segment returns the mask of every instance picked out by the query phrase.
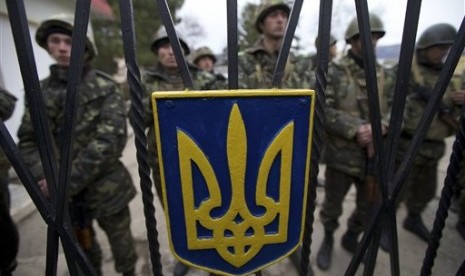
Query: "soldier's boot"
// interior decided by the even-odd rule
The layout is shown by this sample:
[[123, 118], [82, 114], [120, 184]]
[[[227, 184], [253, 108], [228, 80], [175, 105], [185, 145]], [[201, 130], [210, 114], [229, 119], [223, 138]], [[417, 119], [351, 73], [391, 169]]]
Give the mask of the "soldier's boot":
[[354, 254], [358, 245], [358, 240], [359, 232], [356, 232], [352, 230], [348, 229], [343, 236], [341, 242], [342, 247], [348, 251]]
[[420, 215], [420, 214], [413, 213], [409, 213], [403, 224], [404, 229], [411, 232], [416, 235], [422, 240], [426, 242], [428, 242], [428, 241], [430, 237], [430, 233], [424, 224]]
[[122, 276], [133, 276], [137, 275], [135, 274], [135, 270], [134, 268], [128, 271], [126, 271], [122, 273]]
[[456, 225], [456, 228], [458, 232], [465, 241], [465, 221], [458, 221]]
[[[289, 256], [290, 259], [296, 270], [300, 272], [301, 265], [300, 262], [301, 258], [300, 249], [298, 249]], [[307, 276], [313, 276], [314, 274], [311, 264], [309, 264], [307, 268], [308, 269]]]
[[334, 241], [333, 233], [331, 232], [325, 232], [325, 236], [323, 241], [317, 254], [317, 263], [318, 267], [322, 270], [328, 270], [331, 264], [332, 257], [332, 253]]
[[174, 276], [182, 276], [186, 275], [190, 268], [190, 267], [185, 264], [181, 262], [177, 262], [175, 265], [175, 267], [173, 273]]
[[390, 252], [391, 248], [391, 247], [388, 230], [387, 228], [383, 228], [381, 234], [380, 241], [380, 245], [381, 249], [385, 251], [386, 252]]

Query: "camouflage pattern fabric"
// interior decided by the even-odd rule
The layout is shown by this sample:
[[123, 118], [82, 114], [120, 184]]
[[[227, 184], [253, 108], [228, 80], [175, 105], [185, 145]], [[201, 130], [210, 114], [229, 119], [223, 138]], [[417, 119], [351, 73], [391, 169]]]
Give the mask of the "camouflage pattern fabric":
[[[152, 170], [152, 176], [157, 193], [161, 201], [162, 194], [159, 163], [156, 145], [154, 120], [153, 119], [153, 111], [151, 101], [151, 96], [153, 92], [162, 91], [181, 91], [185, 90], [183, 80], [180, 74], [169, 74], [159, 63], [153, 67], [148, 68], [143, 72], [142, 79], [142, 83], [146, 94], [143, 99], [143, 101], [145, 112], [145, 123], [148, 130], [147, 134], [148, 146], [149, 164]], [[205, 71], [200, 70], [196, 67], [189, 64], [189, 68], [194, 82], [194, 90], [213, 90], [226, 88], [227, 82], [217, 81], [216, 76]]]
[[[262, 38], [255, 42], [254, 46], [248, 49], [243, 52], [239, 53], [239, 86], [243, 89], [247, 88], [252, 89], [267, 89], [272, 88], [272, 79], [278, 56], [278, 52], [271, 54], [266, 51], [263, 45], [263, 38]], [[298, 73], [307, 72], [307, 67], [302, 64], [303, 68], [297, 67], [295, 58], [290, 54], [286, 65], [283, 74], [282, 84], [280, 88], [306, 88], [310, 87], [309, 81], [306, 77], [311, 75], [306, 73], [303, 77]]]
[[[428, 202], [432, 200], [435, 194], [437, 185], [437, 168], [439, 160], [445, 153], [445, 138], [455, 133], [454, 127], [440, 116], [441, 110], [434, 117], [423, 141], [421, 144], [398, 200], [406, 202], [407, 208], [411, 213], [419, 214], [425, 209]], [[413, 73], [410, 82], [406, 102], [402, 132], [397, 157], [397, 162], [400, 163], [409, 147], [414, 134], [426, 107], [426, 100], [420, 95], [418, 90], [422, 89], [422, 93], [431, 93], [439, 75], [441, 68], [426, 66], [414, 61], [412, 67], [412, 71], [418, 70]], [[446, 109], [452, 118], [459, 116], [459, 107], [454, 106], [451, 96], [453, 91], [455, 90], [453, 81], [451, 82], [442, 99], [442, 108]]]
[[[328, 83], [326, 91], [326, 116], [325, 129], [327, 133], [326, 144], [326, 152], [323, 158], [327, 165], [337, 170], [362, 179], [364, 178], [366, 161], [366, 150], [359, 147], [356, 141], [357, 128], [361, 125], [369, 122], [368, 100], [367, 91], [365, 80], [364, 69], [355, 61], [354, 57], [350, 57], [347, 55], [338, 61], [330, 63], [328, 70]], [[387, 126], [388, 122], [387, 120], [394, 82], [394, 76], [392, 72], [377, 65], [377, 74], [381, 113], [383, 124]]]
[[[128, 172], [119, 159], [125, 146], [127, 135], [127, 125], [121, 93], [116, 83], [101, 72], [94, 70], [85, 72], [80, 86], [79, 105], [77, 112], [69, 193], [71, 197], [83, 192], [84, 201], [92, 217], [108, 216], [118, 212], [127, 206], [129, 202], [135, 195], [135, 188]], [[50, 77], [42, 81], [43, 98], [56, 153], [60, 147], [60, 142], [62, 138], [62, 128], [64, 120], [64, 108], [66, 96], [67, 78], [67, 69], [52, 65]], [[38, 180], [43, 178], [44, 174], [39, 155], [36, 137], [33, 130], [29, 113], [26, 108], [18, 133], [19, 141], [19, 147], [34, 176]]]
[[[368, 100], [364, 69], [361, 65], [362, 60], [349, 53], [339, 61], [330, 63], [328, 70], [328, 84], [326, 92], [326, 119], [325, 123], [326, 137], [326, 146], [322, 162], [326, 162], [325, 180], [325, 195], [323, 207], [320, 213], [320, 217], [326, 232], [333, 233], [339, 225], [338, 219], [342, 213], [342, 204], [347, 193], [353, 183], [357, 190], [356, 207], [348, 221], [348, 230], [357, 233], [363, 232], [369, 213], [369, 204], [366, 197], [365, 180], [367, 157], [366, 149], [359, 147], [356, 141], [356, 136], [358, 127], [369, 122]], [[386, 70], [376, 64], [380, 104], [383, 119], [387, 117], [389, 101], [394, 80], [393, 76]]]
[[[1, 235], [0, 244], [0, 275], [10, 275], [10, 272], [16, 267], [16, 258], [19, 247], [19, 237], [18, 232], [10, 213], [10, 196], [8, 188], [9, 180], [8, 170], [11, 166], [6, 156], [0, 147], [0, 231]], [[0, 118], [4, 121], [10, 118], [15, 107], [16, 98], [7, 91], [0, 87]]]

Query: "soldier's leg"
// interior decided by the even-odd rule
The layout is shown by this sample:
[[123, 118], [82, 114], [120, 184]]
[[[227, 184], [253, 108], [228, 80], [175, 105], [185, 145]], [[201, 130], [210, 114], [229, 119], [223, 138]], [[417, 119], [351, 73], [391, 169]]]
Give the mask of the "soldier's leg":
[[115, 269], [117, 272], [124, 273], [123, 275], [134, 275], [134, 271], [137, 260], [137, 256], [134, 239], [131, 232], [130, 225], [131, 220], [129, 208], [127, 207], [113, 215], [104, 217], [102, 217], [97, 219], [99, 225], [105, 232], [109, 240], [115, 264]]
[[428, 204], [434, 197], [437, 185], [437, 161], [433, 161], [420, 164], [415, 164], [412, 168], [404, 202], [407, 208], [408, 214], [404, 222], [404, 228], [413, 233], [423, 240], [428, 242], [430, 234], [421, 217], [421, 214]]
[[345, 174], [337, 171], [326, 166], [325, 177], [325, 196], [322, 208], [320, 212], [320, 217], [325, 229], [325, 236], [317, 255], [317, 264], [320, 269], [327, 270], [331, 264], [331, 258], [334, 241], [333, 233], [339, 227], [338, 219], [342, 213], [342, 205], [344, 198], [348, 191], [352, 182], [352, 178]]
[[91, 238], [90, 247], [88, 248], [83, 248], [84, 252], [85, 252], [87, 257], [92, 265], [98, 276], [102, 275], [102, 270], [101, 272], [102, 264], [102, 253], [101, 248], [96, 237], [96, 235], [93, 227], [91, 225], [90, 229], [91, 233]]

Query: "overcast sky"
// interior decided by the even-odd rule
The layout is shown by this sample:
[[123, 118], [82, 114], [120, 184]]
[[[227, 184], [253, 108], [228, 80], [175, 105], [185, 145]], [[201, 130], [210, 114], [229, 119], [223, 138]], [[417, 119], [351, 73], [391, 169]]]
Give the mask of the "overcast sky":
[[[182, 19], [182, 15], [188, 15], [196, 18], [206, 31], [206, 37], [204, 41], [194, 46], [201, 46], [206, 45], [213, 49], [214, 53], [220, 53], [227, 43], [226, 10], [226, 4], [227, 0], [185, 0], [185, 3], [179, 14]], [[368, 3], [370, 11], [376, 13], [381, 17], [385, 24], [386, 34], [378, 43], [382, 45], [399, 44], [402, 36], [403, 25], [407, 0], [370, 0]], [[465, 7], [464, 0], [423, 0], [418, 30], [420, 33], [429, 26], [435, 23], [442, 22], [447, 22], [459, 28], [465, 13]], [[302, 47], [305, 47], [304, 52], [310, 52], [314, 51], [313, 42], [316, 36], [318, 19], [319, 0], [305, 0], [302, 9], [296, 34], [300, 36], [302, 40]], [[333, 0], [333, 7], [341, 11], [339, 16], [340, 26], [333, 26], [333, 31], [339, 41], [338, 46], [343, 48], [343, 35], [348, 21], [356, 14], [354, 0]], [[245, 4], [249, 2], [258, 4], [259, 0], [238, 0], [238, 4], [239, 8], [238, 13], [240, 15]], [[337, 17], [333, 13], [333, 20]]]

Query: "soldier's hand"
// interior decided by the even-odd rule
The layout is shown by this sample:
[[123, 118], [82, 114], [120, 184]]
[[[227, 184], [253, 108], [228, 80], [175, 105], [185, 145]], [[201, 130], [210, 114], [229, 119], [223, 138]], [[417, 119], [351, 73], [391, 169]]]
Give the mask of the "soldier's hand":
[[360, 147], [365, 148], [368, 144], [372, 142], [372, 134], [371, 125], [369, 124], [363, 124], [358, 127], [356, 136], [357, 142]]
[[452, 95], [452, 99], [454, 103], [454, 104], [459, 105], [463, 105], [465, 102], [465, 90], [461, 90], [459, 91], [455, 91]]
[[40, 189], [45, 197], [49, 198], [49, 193], [48, 186], [47, 182], [45, 178], [42, 179], [38, 181], [38, 185]]

